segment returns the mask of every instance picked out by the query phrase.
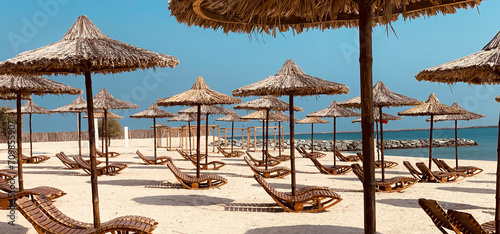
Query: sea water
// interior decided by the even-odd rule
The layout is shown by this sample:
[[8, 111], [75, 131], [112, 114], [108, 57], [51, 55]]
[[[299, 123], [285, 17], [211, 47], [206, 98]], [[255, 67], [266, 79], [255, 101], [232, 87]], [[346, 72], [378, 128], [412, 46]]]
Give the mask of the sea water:
[[[487, 127], [483, 128], [472, 128], [458, 129], [458, 138], [470, 139], [475, 141], [480, 145], [474, 146], [468, 146], [458, 147], [458, 155], [459, 159], [482, 160], [497, 161], [497, 156], [498, 128]], [[401, 140], [424, 139], [429, 139], [429, 130], [405, 130], [403, 131], [384, 131], [384, 140]], [[411, 149], [388, 149], [384, 151], [386, 155], [392, 155], [428, 158], [429, 152], [429, 148], [415, 148]], [[455, 147], [433, 147], [433, 157], [443, 159], [455, 159]], [[453, 129], [439, 129], [433, 131], [433, 138], [454, 138], [455, 130]], [[349, 133], [337, 133], [336, 140], [361, 140], [361, 132], [351, 132]], [[314, 140], [333, 140], [333, 133], [314, 133]], [[296, 139], [311, 139], [311, 134], [296, 134]], [[284, 138], [288, 139], [288, 135]]]

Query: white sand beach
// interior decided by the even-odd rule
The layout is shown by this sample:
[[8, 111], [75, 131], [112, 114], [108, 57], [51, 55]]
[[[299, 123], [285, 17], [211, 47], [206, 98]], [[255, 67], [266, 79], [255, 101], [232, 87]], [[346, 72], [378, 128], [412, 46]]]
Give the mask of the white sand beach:
[[[182, 187], [167, 167], [163, 165], [145, 165], [135, 153], [138, 149], [148, 156], [153, 156], [152, 139], [130, 140], [130, 146], [126, 148], [122, 140], [113, 140], [110, 150], [123, 154], [109, 161], [129, 164], [127, 168], [115, 176], [99, 176], [99, 194], [101, 222], [123, 215], [140, 215], [153, 218], [160, 223], [153, 233], [352, 233], [363, 233], [363, 201], [362, 184], [352, 172], [345, 175], [333, 176], [320, 174], [309, 159], [301, 157], [297, 152], [297, 187], [309, 185], [327, 186], [338, 192], [344, 198], [341, 202], [323, 212], [315, 213], [289, 213], [282, 210], [252, 177], [253, 173], [241, 158], [226, 158], [218, 153], [210, 153], [209, 159], [226, 162], [226, 166], [217, 171], [211, 171], [227, 178], [228, 184], [216, 189], [204, 190], [189, 190]], [[495, 199], [495, 174], [496, 162], [460, 160], [461, 165], [473, 165], [486, 169], [483, 173], [455, 183], [419, 183], [402, 192], [376, 194], [377, 229], [378, 233], [440, 233], [430, 219], [417, 204], [417, 198], [437, 199], [445, 209], [453, 209], [471, 213], [481, 223], [493, 220]], [[39, 164], [24, 164], [25, 188], [40, 186], [52, 186], [63, 190], [68, 194], [55, 200], [54, 204], [65, 214], [79, 221], [92, 222], [92, 209], [90, 185], [90, 177], [82, 170], [69, 170], [53, 155], [63, 150], [67, 155], [76, 154], [78, 150], [76, 142], [51, 142], [47, 143], [34, 143], [34, 152], [43, 152], [53, 158]], [[31, 225], [18, 211], [14, 226], [9, 225], [7, 216], [10, 211], [0, 210], [0, 233], [37, 233]], [[395, 161], [400, 164], [395, 168], [386, 170], [387, 178], [398, 176], [411, 176], [402, 163], [405, 159], [413, 163], [420, 161], [428, 162], [426, 158], [418, 158], [387, 156], [387, 160]], [[195, 173], [194, 166], [180, 156], [177, 152], [158, 148], [158, 156], [171, 156], [175, 164], [183, 171], [191, 174]], [[279, 191], [290, 191], [290, 175], [282, 179], [267, 179], [269, 183]], [[1, 144], [2, 156], [0, 162], [0, 169], [7, 168], [6, 144]], [[326, 157], [319, 159], [326, 165], [332, 164], [332, 154], [328, 153]], [[254, 208], [253, 211], [240, 211], [242, 207]], [[29, 148], [27, 143], [23, 149], [26, 155]], [[290, 167], [289, 161], [279, 165]], [[453, 164], [453, 160], [446, 160], [449, 164]], [[84, 147], [83, 151], [87, 154], [88, 149]], [[380, 179], [380, 169], [376, 174]]]

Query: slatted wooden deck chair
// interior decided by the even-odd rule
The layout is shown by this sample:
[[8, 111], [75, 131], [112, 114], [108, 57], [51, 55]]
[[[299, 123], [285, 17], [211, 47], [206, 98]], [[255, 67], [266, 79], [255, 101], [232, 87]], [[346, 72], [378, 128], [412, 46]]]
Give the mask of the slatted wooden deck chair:
[[420, 198], [419, 200], [418, 198], [418, 203], [420, 206], [424, 211], [431, 219], [435, 225], [442, 233], [446, 234], [449, 232], [445, 230], [445, 228], [454, 232], [458, 234], [462, 233], [452, 224], [452, 220], [451, 218], [445, 211], [439, 203], [435, 200]]
[[[200, 169], [203, 170], [217, 170], [222, 167], [226, 165], [227, 164], [221, 161], [211, 161], [207, 163], [202, 163], [200, 158]], [[195, 167], [197, 164], [195, 157], [186, 157]]]
[[280, 155], [274, 156], [270, 154], [267, 151], [266, 154], [269, 160], [270, 159], [271, 159], [283, 162], [283, 161], [287, 161], [291, 159], [291, 156], [287, 155]]
[[162, 156], [156, 157], [156, 159], [152, 157], [145, 156], [138, 150], [137, 149], [136, 153], [144, 162], [147, 165], [160, 165], [165, 164], [168, 159], [167, 157]]
[[448, 214], [451, 218], [452, 223], [456, 226], [459, 231], [463, 233], [480, 234], [495, 233], [495, 221], [491, 221], [486, 223], [480, 224], [471, 214], [463, 212], [455, 211], [456, 210], [448, 210]]
[[420, 181], [422, 178], [423, 174], [419, 171], [414, 168], [409, 161], [403, 161], [403, 165], [407, 168], [411, 175]]
[[[254, 165], [258, 167], [264, 167], [266, 163], [265, 162], [265, 161], [254, 158], [249, 152], [250, 151], [246, 151], [246, 153], [249, 158]], [[281, 161], [275, 159], [269, 158], [268, 157], [267, 163], [268, 167], [273, 167], [281, 163]]]
[[306, 158], [310, 156], [312, 157], [321, 158], [325, 156], [326, 156], [326, 154], [322, 152], [309, 152], [302, 146], [296, 148], [299, 153], [304, 157], [306, 157]]
[[[26, 189], [26, 188], [22, 191], [25, 192], [35, 194], [42, 194], [46, 196], [47, 198], [51, 199], [55, 199], [63, 196], [67, 194], [63, 191], [59, 189], [53, 187], [45, 186], [39, 186], [37, 187]], [[2, 180], [0, 180], [0, 190], [1, 190], [8, 193], [13, 193], [14, 194], [19, 192], [19, 189], [12, 186], [9, 182]]]
[[[393, 161], [384, 160], [384, 168], [387, 169], [389, 169], [398, 166], [399, 164]], [[382, 168], [382, 161], [380, 160], [375, 160], [374, 163], [375, 168], [380, 169]], [[358, 152], [357, 155], [360, 160], [363, 161], [363, 154]]]
[[[79, 169], [80, 167], [78, 163], [72, 159], [68, 157], [65, 153], [61, 151], [60, 153], [56, 154], [56, 156], [64, 165], [70, 169]], [[99, 165], [101, 162], [102, 161], [96, 160], [97, 165]], [[90, 163], [90, 160], [84, 160], [88, 163]]]
[[[100, 157], [106, 157], [106, 154], [102, 152], [98, 149], [96, 147], [96, 151], [95, 151], [97, 156]], [[109, 157], [113, 158], [118, 156], [121, 155], [120, 153], [116, 152], [108, 152], [109, 156]]]
[[460, 181], [466, 177], [465, 174], [456, 172], [431, 171], [423, 162], [417, 162], [416, 165], [422, 173], [422, 177], [421, 181], [424, 182], [431, 182], [448, 183]]
[[276, 190], [268, 184], [262, 175], [254, 174], [254, 179], [258, 182], [277, 204], [287, 211], [290, 212], [317, 212], [328, 208], [336, 204], [342, 200], [341, 196], [334, 191], [330, 189], [325, 187], [309, 186], [298, 189], [295, 196], [288, 192], [281, 192]]
[[352, 155], [344, 156], [340, 151], [336, 149], [334, 152], [335, 155], [340, 161], [345, 162], [356, 162], [362, 160], [357, 156], [359, 155]]
[[[180, 149], [175, 150], [184, 158], [187, 160], [192, 160], [190, 159], [196, 160], [196, 155], [190, 155], [186, 152]], [[205, 159], [206, 155], [204, 154], [200, 154], [200, 160], [201, 160]]]
[[245, 152], [241, 151], [233, 151], [232, 153], [224, 150], [222, 147], [218, 146], [217, 147], [218, 151], [224, 155], [226, 157], [239, 157], [245, 154]]
[[[97, 176], [106, 175], [113, 175], [128, 167], [126, 164], [120, 163], [110, 163], [112, 164], [108, 164], [108, 166], [97, 167]], [[89, 175], [91, 175], [91, 168], [90, 164], [83, 160], [81, 156], [77, 155], [72, 156], [74, 159], [85, 172]]]
[[157, 222], [151, 219], [144, 217], [144, 221], [140, 218], [135, 219], [131, 219], [127, 216], [116, 218], [107, 222], [101, 223], [100, 227], [96, 229], [92, 227], [87, 228], [67, 226], [70, 222], [61, 222], [52, 216], [52, 213], [44, 213], [42, 209], [31, 199], [27, 197], [24, 197], [16, 201], [17, 206], [16, 208], [33, 226], [38, 233], [64, 234], [71, 233], [81, 234], [108, 233], [138, 233], [142, 234], [151, 233], [157, 227]]
[[[391, 178], [386, 178], [385, 181], [375, 181], [375, 187], [376, 191], [388, 193], [397, 192], [401, 191], [410, 187], [417, 183], [418, 181], [417, 179], [409, 177], [395, 177]], [[351, 165], [353, 171], [359, 179], [362, 183], [364, 179], [364, 175], [360, 165], [356, 163]]]
[[0, 180], [4, 180], [5, 181], [10, 180], [16, 177], [18, 173], [17, 170], [7, 169], [4, 169], [0, 170]]
[[38, 194], [31, 191], [22, 191], [24, 192], [10, 193], [11, 194], [8, 193], [0, 192], [0, 210], [5, 210], [14, 209], [16, 206], [15, 201], [20, 198], [32, 195], [34, 195]]
[[445, 171], [450, 172], [454, 172], [463, 173], [468, 176], [473, 176], [483, 172], [483, 169], [478, 167], [472, 166], [459, 166], [458, 168], [454, 167], [453, 168], [448, 165], [444, 160], [438, 160], [441, 165]]
[[175, 166], [171, 160], [168, 160], [166, 164], [180, 183], [186, 188], [189, 189], [201, 190], [205, 189], [216, 188], [224, 185], [227, 183], [227, 179], [218, 175], [211, 173], [201, 173], [199, 178], [186, 174], [181, 171]]
[[308, 157], [322, 174], [337, 175], [342, 175], [347, 173], [351, 171], [351, 166], [346, 165], [326, 166], [320, 163], [318, 159], [314, 157]]
[[[50, 156], [42, 155], [27, 156], [23, 154], [21, 158], [22, 158], [23, 161], [21, 162], [28, 164], [37, 164], [47, 160], [50, 159]], [[18, 151], [16, 148], [14, 151], [13, 149], [13, 154], [15, 158], [17, 161], [19, 160]]]
[[268, 167], [268, 169], [260, 168], [255, 166], [251, 160], [246, 156], [243, 157], [245, 161], [250, 167], [253, 172], [262, 176], [265, 178], [282, 178], [286, 176], [291, 174], [291, 170], [289, 168], [283, 167]]

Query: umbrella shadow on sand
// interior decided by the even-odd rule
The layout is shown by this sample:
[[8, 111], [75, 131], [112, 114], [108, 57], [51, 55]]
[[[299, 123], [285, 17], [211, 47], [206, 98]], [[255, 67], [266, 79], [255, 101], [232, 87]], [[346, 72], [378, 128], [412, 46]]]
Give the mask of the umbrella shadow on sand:
[[153, 196], [137, 197], [133, 199], [136, 202], [142, 204], [150, 205], [173, 206], [203, 206], [218, 205], [230, 203], [235, 200], [232, 199], [202, 195], [163, 195], [161, 196]]
[[341, 226], [329, 225], [295, 225], [291, 226], [266, 227], [253, 229], [247, 231], [246, 234], [274, 233], [285, 233], [289, 234], [310, 233], [310, 234], [317, 233], [363, 233], [363, 229], [354, 227]]
[[27, 233], [29, 229], [23, 226], [17, 224], [15, 225], [8, 224], [7, 222], [0, 222], [0, 230], [2, 230], [2, 233]]
[[[158, 184], [158, 181], [156, 180], [148, 180], [132, 179], [128, 179], [126, 180], [112, 180], [106, 181], [102, 180], [98, 181], [98, 184], [101, 185], [110, 185], [129, 186], [145, 186]], [[90, 184], [90, 181], [88, 181], [86, 182]]]
[[495, 194], [495, 189], [481, 188], [472, 188], [454, 187], [440, 187], [436, 189], [454, 192], [461, 192], [479, 194]]
[[[416, 208], [420, 209], [417, 199], [379, 199], [376, 203], [380, 203], [393, 206], [407, 208]], [[437, 200], [440, 204], [445, 210], [449, 209], [458, 210], [477, 209], [484, 210], [494, 210], [494, 208], [487, 207], [483, 207], [474, 205], [459, 203], [443, 201], [444, 200]]]

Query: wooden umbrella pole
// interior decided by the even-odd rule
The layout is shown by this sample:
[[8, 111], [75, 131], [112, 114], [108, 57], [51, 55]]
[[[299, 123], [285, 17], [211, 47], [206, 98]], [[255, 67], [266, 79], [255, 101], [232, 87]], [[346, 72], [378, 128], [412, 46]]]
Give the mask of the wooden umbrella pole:
[[79, 156], [83, 155], [81, 153], [81, 112], [78, 112], [78, 138], [79, 152]]
[[496, 198], [495, 215], [495, 219], [494, 217], [495, 223], [495, 228], [496, 232], [494, 233], [500, 233], [500, 117], [499, 115], [498, 130], [498, 135], [497, 140], [498, 138], [497, 147], [497, 161], [496, 182], [496, 193], [495, 200]]
[[154, 134], [153, 132], [154, 138], [154, 157], [156, 161], [157, 155], [156, 139], [156, 119], [157, 118], [153, 117], [153, 124]]
[[209, 132], [208, 119], [209, 115], [207, 113], [206, 116], [206, 129], [205, 134], [206, 132], [205, 143], [206, 143], [205, 146], [205, 153], [206, 151], [205, 159], [205, 163], [208, 164], [208, 142]]
[[456, 164], [456, 165], [457, 170], [459, 166], [458, 165], [458, 146], [457, 131], [457, 120], [455, 120], [455, 148]]
[[372, 67], [373, 63], [372, 50], [372, 11], [371, 6], [374, 0], [357, 0], [359, 7], [359, 33], [360, 57], [359, 59], [360, 65], [361, 107], [362, 120], [361, 121], [362, 131], [363, 167], [364, 181], [363, 179], [364, 207], [364, 230], [366, 234], [370, 233], [375, 234], [376, 230], [375, 194], [375, 179], [374, 160], [373, 105], [373, 94]]
[[18, 153], [17, 151], [18, 165], [18, 182], [19, 190], [21, 193], [24, 189], [23, 178], [23, 167], [22, 154], [23, 156], [22, 149], [22, 129], [21, 108], [21, 91], [17, 91], [16, 107], [17, 111], [17, 145]]
[[189, 120], [188, 122], [188, 126], [189, 130], [188, 128], [189, 143], [189, 147], [190, 157], [192, 154], [192, 149], [191, 142], [192, 138], [191, 140], [192, 136], [190, 122]]
[[291, 173], [291, 184], [292, 196], [296, 196], [296, 184], [295, 155], [295, 148], [294, 127], [294, 112], [293, 105], [294, 107], [293, 99], [293, 95], [289, 95], [289, 102], [290, 122], [290, 153]]
[[336, 117], [333, 117], [333, 153], [334, 151], [333, 155], [334, 167], [336, 166], [336, 158], [335, 154], [336, 146]]
[[279, 155], [281, 158], [281, 150], [282, 144], [281, 131], [280, 121], [278, 121], [278, 136], [279, 140], [278, 138], [279, 146], [278, 144], [279, 148], [278, 146], [279, 151]]
[[201, 116], [201, 104], [198, 104], [197, 107], [197, 145], [196, 154], [197, 152], [197, 163], [196, 174], [197, 178], [200, 178], [200, 145], [201, 137], [200, 139], [201, 130], [200, 126], [201, 122], [200, 120]]
[[[378, 127], [379, 125], [376, 120], [375, 123], [376, 124], [374, 124], [376, 128], [376, 138], [377, 146], [376, 144], [375, 149], [377, 149], [377, 156], [378, 156], [377, 160], [380, 160], [380, 156], [379, 145], [380, 144], [379, 139], [380, 139], [379, 136], [379, 127]], [[380, 118], [379, 121], [380, 123]]]
[[233, 152], [234, 138], [233, 134], [234, 136], [234, 121], [232, 121], [231, 134], [231, 155]]
[[94, 227], [97, 228], [100, 226], [100, 222], [98, 190], [97, 176], [96, 159], [96, 151], [94, 129], [94, 118], [93, 101], [92, 86], [91, 75], [89, 71], [85, 71], [85, 84], [86, 88], [87, 108], [88, 119], [89, 145], [89, 150], [91, 166], [91, 185], [92, 195], [93, 211], [93, 215]]
[[29, 125], [30, 131], [29, 135], [30, 141], [30, 156], [33, 157], [33, 153], [32, 140], [32, 115], [33, 114], [29, 113]]
[[383, 122], [382, 113], [382, 109], [380, 106], [379, 110], [379, 114], [380, 130], [380, 150], [381, 160], [382, 180], [384, 183], [385, 179], [385, 176], [384, 151], [383, 131]]
[[431, 169], [432, 163], [432, 154], [433, 138], [433, 116], [431, 113], [430, 126], [430, 131], [429, 148], [429, 169]]
[[270, 109], [267, 109], [266, 112], [266, 121], [265, 119], [266, 127], [265, 147], [266, 149], [265, 165], [265, 169], [269, 168], [268, 167], [268, 157], [269, 153], [268, 152], [268, 148], [269, 128], [269, 115]]
[[264, 146], [265, 134], [265, 119], [262, 119], [262, 161], [265, 161], [265, 150]]
[[311, 123], [311, 153], [315, 152], [314, 151], [314, 136], [313, 138], [314, 134], [313, 125], [315, 124]]
[[104, 137], [104, 141], [105, 147], [104, 145], [105, 150], [106, 162], [106, 168], [108, 168], [109, 161], [108, 150], [108, 143], [107, 122], [107, 110], [104, 110], [104, 117], [103, 128], [104, 132], [103, 133]]

